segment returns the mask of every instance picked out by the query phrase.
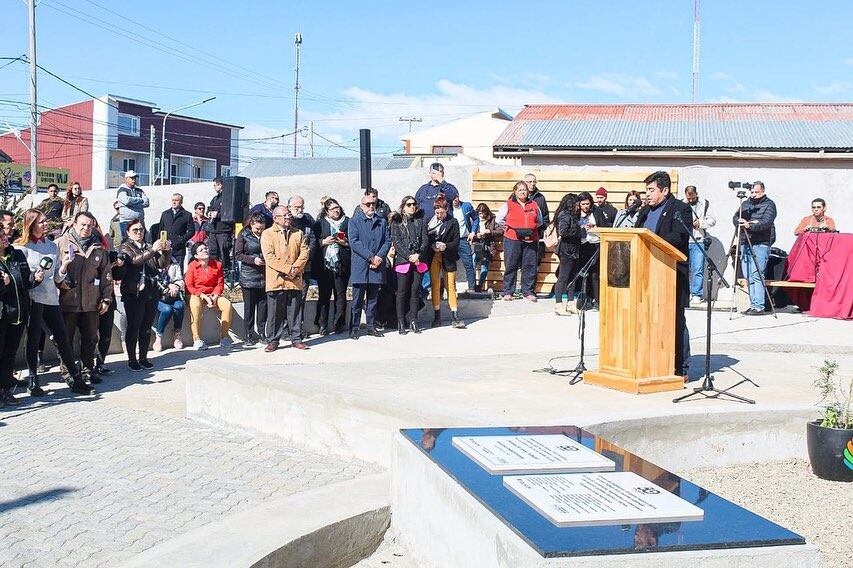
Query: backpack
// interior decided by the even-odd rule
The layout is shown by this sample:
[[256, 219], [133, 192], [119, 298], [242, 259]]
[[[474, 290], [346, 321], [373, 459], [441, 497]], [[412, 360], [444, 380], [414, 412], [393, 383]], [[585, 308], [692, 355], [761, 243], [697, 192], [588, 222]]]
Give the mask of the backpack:
[[546, 250], [553, 252], [556, 248], [559, 242], [560, 238], [557, 229], [556, 223], [549, 224], [545, 230], [543, 239]]

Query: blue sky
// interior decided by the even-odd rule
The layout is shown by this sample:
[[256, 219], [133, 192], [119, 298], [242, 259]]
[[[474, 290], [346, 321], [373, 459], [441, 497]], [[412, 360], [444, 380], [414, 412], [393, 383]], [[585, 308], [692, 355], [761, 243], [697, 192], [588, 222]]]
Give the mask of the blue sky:
[[[300, 127], [313, 119], [317, 133], [333, 142], [315, 139], [317, 155], [356, 155], [333, 144], [357, 149], [358, 127], [374, 129], [374, 153], [394, 152], [407, 125], [398, 121], [399, 116], [423, 116], [422, 128], [499, 105], [512, 113], [525, 103], [548, 102], [610, 103], [627, 102], [691, 102], [692, 0], [667, 1], [435, 2], [425, 3], [369, 2], [361, 11], [355, 2], [230, 1], [40, 0], [37, 10], [39, 64], [95, 95], [111, 93], [152, 101], [166, 110], [214, 95], [218, 99], [193, 111], [198, 116], [245, 126], [244, 138], [272, 136], [293, 131], [294, 32], [304, 34], [301, 74]], [[737, 101], [853, 101], [853, 2], [840, 0], [823, 2], [706, 0], [702, 5], [700, 102]], [[3, 1], [6, 26], [0, 57], [14, 57], [27, 52], [27, 10], [22, 0]], [[0, 99], [27, 101], [27, 68], [15, 62], [0, 70]], [[52, 107], [84, 99], [85, 95], [45, 75], [40, 75], [40, 103]], [[286, 142], [262, 141], [244, 144], [243, 157], [292, 153], [292, 138]], [[26, 109], [0, 102], [0, 123], [26, 124]]]

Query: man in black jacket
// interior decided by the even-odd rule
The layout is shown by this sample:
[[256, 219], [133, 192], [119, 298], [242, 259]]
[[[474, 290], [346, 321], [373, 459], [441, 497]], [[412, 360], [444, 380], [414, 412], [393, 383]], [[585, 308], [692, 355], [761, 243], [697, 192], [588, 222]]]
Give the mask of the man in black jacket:
[[223, 268], [226, 272], [230, 269], [231, 263], [230, 255], [233, 246], [234, 226], [234, 222], [226, 222], [221, 220], [222, 208], [222, 193], [223, 183], [221, 177], [216, 177], [213, 181], [214, 189], [216, 193], [212, 199], [208, 207], [208, 218], [210, 219], [207, 242], [210, 256], [222, 262]]
[[529, 190], [528, 199], [536, 203], [542, 215], [542, 224], [537, 229], [540, 237], [538, 245], [537, 256], [537, 266], [541, 264], [545, 254], [544, 236], [545, 230], [550, 222], [550, 215], [546, 197], [538, 190], [537, 184], [537, 180], [534, 174], [529, 173], [524, 176], [523, 180], [527, 185]]
[[171, 243], [172, 256], [179, 261], [179, 266], [183, 267], [186, 253], [186, 245], [195, 233], [195, 226], [191, 214], [182, 207], [183, 197], [180, 193], [174, 193], [171, 198], [171, 207], [162, 213], [159, 222], [160, 230], [167, 230], [167, 238]]
[[312, 264], [316, 255], [318, 254], [318, 248], [315, 221], [311, 215], [305, 212], [305, 208], [304, 197], [298, 196], [293, 196], [288, 199], [287, 206], [292, 216], [292, 226], [301, 231], [308, 246], [308, 260], [302, 273], [302, 286], [301, 295], [302, 299], [297, 316], [301, 325], [304, 321], [304, 308], [310, 284]]
[[607, 190], [603, 187], [599, 187], [594, 196], [595, 202], [593, 213], [596, 219], [597, 226], [602, 227], [613, 227], [617, 213], [616, 208], [607, 201]]
[[750, 192], [750, 197], [733, 216], [733, 225], [741, 228], [740, 254], [741, 270], [748, 280], [751, 307], [744, 312], [745, 315], [759, 315], [765, 312], [765, 290], [761, 276], [765, 273], [771, 247], [776, 238], [775, 221], [777, 210], [774, 202], [766, 196], [764, 183], [756, 180]]
[[[639, 212], [635, 227], [649, 229], [675, 247], [686, 256], [689, 254], [689, 236], [692, 223], [692, 213], [690, 207], [682, 201], [675, 198], [670, 191], [671, 182], [670, 177], [665, 171], [658, 171], [645, 178], [646, 191], [649, 198], [649, 205], [643, 207]], [[688, 377], [689, 335], [686, 324], [685, 311], [689, 301], [689, 288], [688, 267], [686, 262], [677, 262], [676, 270], [675, 352], [674, 374]]]

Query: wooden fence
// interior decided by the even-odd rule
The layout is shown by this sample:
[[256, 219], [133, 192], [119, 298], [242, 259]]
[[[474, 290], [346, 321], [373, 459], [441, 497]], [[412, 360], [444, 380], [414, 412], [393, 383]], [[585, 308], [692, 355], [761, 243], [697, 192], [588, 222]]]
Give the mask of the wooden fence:
[[[563, 196], [570, 192], [579, 193], [585, 190], [593, 194], [600, 187], [605, 187], [608, 192], [608, 200], [618, 210], [624, 208], [624, 201], [628, 191], [635, 190], [642, 193], [646, 190], [643, 181], [652, 171], [560, 170], [550, 170], [538, 171], [534, 169], [495, 171], [474, 169], [472, 184], [472, 202], [475, 208], [479, 203], [486, 203], [495, 214], [510, 196], [513, 185], [529, 172], [536, 176], [538, 189], [546, 198], [550, 213], [554, 212]], [[545, 257], [539, 266], [536, 287], [537, 292], [549, 292], [556, 279], [555, 274], [559, 262], [555, 254], [546, 252]], [[496, 290], [501, 290], [504, 272], [502, 252], [502, 244], [498, 244], [498, 252], [490, 266], [486, 285]], [[671, 177], [673, 193], [678, 193], [678, 176], [676, 171], [668, 171]]]

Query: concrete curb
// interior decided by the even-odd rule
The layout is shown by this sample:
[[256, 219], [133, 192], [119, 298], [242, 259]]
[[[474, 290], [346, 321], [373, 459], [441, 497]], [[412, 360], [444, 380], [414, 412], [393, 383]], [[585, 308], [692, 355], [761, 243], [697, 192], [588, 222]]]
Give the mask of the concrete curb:
[[241, 566], [257, 568], [285, 568], [310, 566], [320, 568], [334, 568], [350, 566], [372, 554], [381, 542], [390, 522], [389, 497], [390, 480], [388, 474], [376, 474], [292, 495], [228, 517], [184, 534], [141, 553], [123, 564], [124, 568], [137, 568], [153, 566], [179, 566], [183, 568], [229, 568]]

